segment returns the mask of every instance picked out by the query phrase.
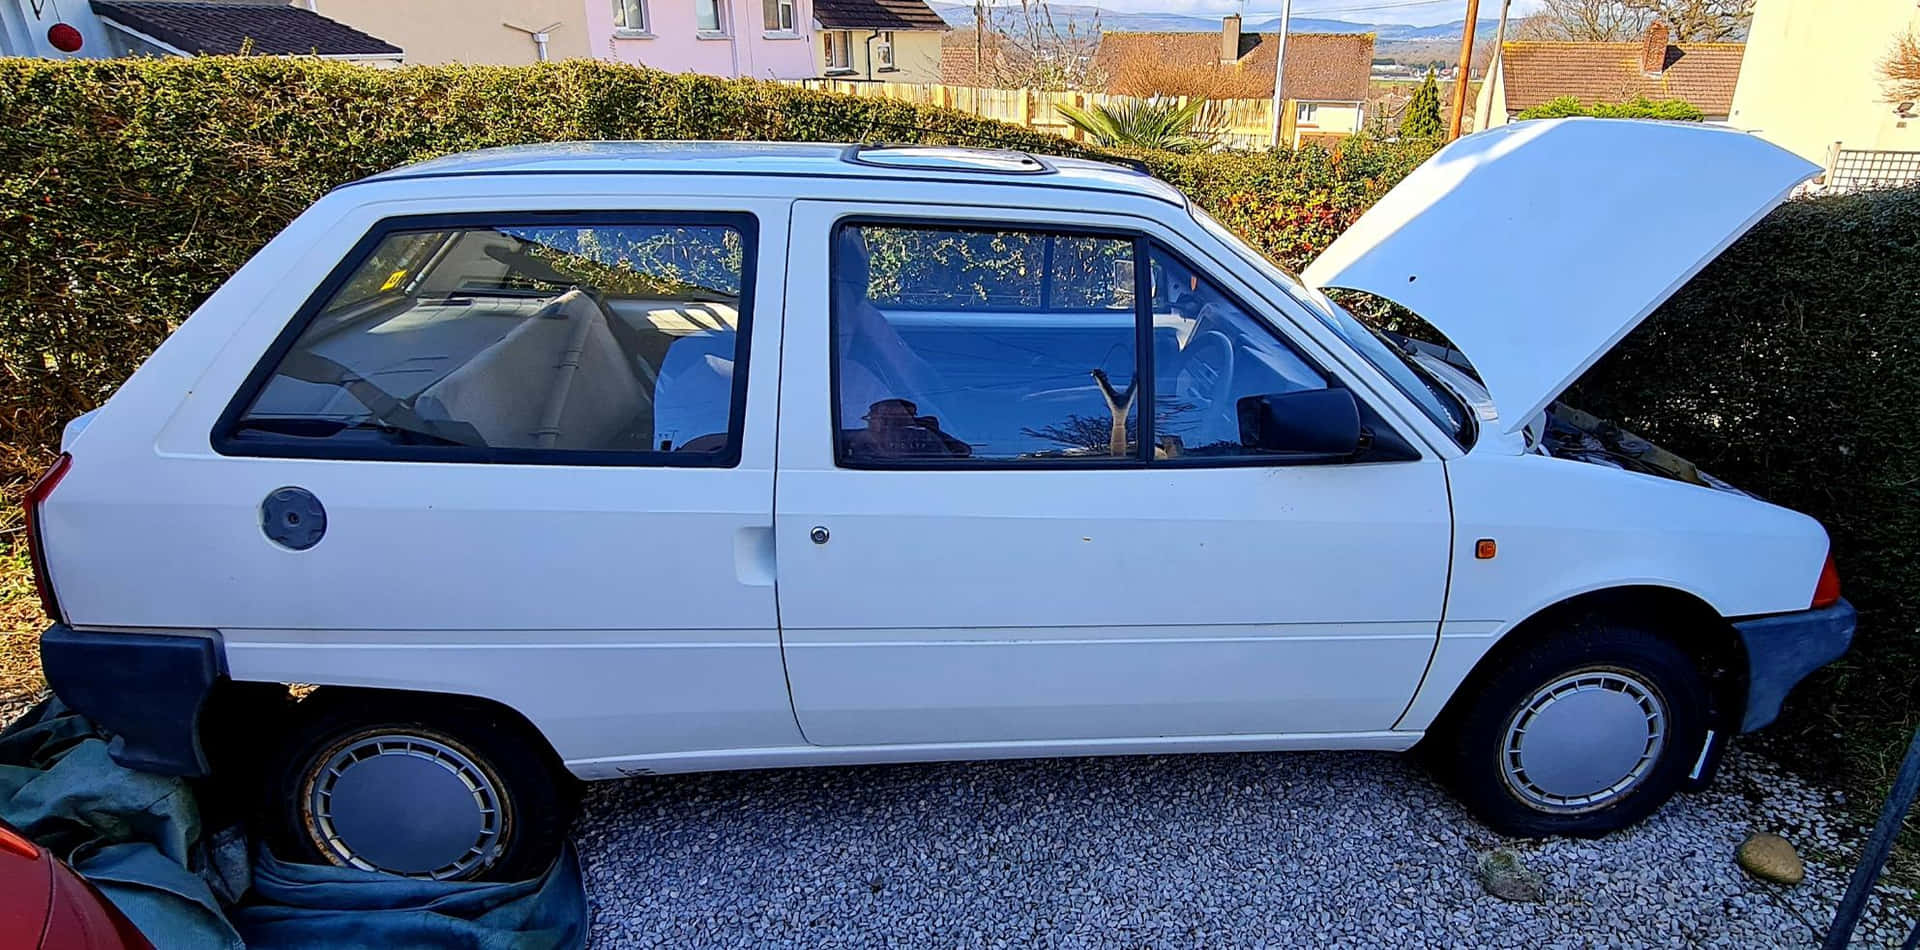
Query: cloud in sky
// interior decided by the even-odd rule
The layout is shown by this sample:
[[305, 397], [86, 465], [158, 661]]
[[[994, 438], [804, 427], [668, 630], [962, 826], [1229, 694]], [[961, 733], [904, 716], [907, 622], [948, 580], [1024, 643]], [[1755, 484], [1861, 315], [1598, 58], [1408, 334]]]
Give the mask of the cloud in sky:
[[[1383, 22], [1428, 25], [1464, 19], [1465, 0], [1295, 0], [1293, 16], [1339, 19], [1357, 22]], [[1279, 0], [1250, 0], [1244, 4], [1235, 0], [1097, 0], [1102, 9], [1131, 13], [1173, 13], [1216, 16], [1239, 11], [1251, 20], [1264, 20], [1279, 15]], [[1513, 0], [1511, 16], [1518, 17], [1533, 12], [1540, 0]], [[1481, 0], [1480, 14], [1484, 19], [1498, 16], [1501, 0]], [[1070, 2], [1093, 2], [1089, 0], [1066, 0]]]

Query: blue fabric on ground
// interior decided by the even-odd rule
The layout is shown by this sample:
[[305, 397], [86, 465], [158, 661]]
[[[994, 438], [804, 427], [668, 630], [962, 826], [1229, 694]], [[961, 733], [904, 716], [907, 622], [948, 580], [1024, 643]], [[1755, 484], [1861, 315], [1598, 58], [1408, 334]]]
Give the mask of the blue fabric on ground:
[[226, 949], [323, 946], [470, 948], [488, 950], [585, 947], [587, 908], [576, 856], [569, 845], [555, 866], [534, 880], [510, 883], [422, 881], [365, 871], [282, 862], [262, 847], [255, 850], [251, 889], [238, 906], [223, 908], [212, 886], [199, 813], [187, 781], [122, 768], [108, 756], [108, 740], [85, 719], [50, 699], [0, 733], [0, 816], [86, 876], [159, 948]]
[[127, 769], [110, 760], [107, 740], [86, 720], [50, 699], [0, 734], [0, 816], [85, 876], [158, 947], [233, 950], [243, 947], [240, 936], [227, 921], [208, 884], [194, 871], [201, 819], [186, 781]]
[[384, 948], [471, 948], [475, 950], [529, 950], [533, 948], [584, 947], [587, 909], [576, 856], [569, 844], [553, 868], [535, 880], [509, 883], [463, 883], [415, 880], [353, 869], [284, 863], [263, 848], [256, 850], [251, 898], [231, 912], [233, 920], [252, 947], [377, 946]]

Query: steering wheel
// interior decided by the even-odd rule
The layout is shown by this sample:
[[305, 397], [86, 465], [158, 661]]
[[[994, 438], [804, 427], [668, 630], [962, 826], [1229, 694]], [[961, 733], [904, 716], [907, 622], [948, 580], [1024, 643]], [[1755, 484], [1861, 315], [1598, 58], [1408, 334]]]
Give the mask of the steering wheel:
[[1232, 397], [1235, 353], [1233, 343], [1222, 331], [1208, 330], [1195, 335], [1182, 350], [1180, 370], [1176, 378], [1176, 392], [1179, 400], [1193, 403], [1198, 411], [1206, 412]]

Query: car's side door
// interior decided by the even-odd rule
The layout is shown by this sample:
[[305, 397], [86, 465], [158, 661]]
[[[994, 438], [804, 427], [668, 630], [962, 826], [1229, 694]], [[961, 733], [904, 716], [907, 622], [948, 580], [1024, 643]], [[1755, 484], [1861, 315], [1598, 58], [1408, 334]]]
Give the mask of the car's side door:
[[1137, 219], [1039, 211], [1003, 212], [1000, 218], [804, 200], [796, 203], [784, 348], [775, 525], [783, 644], [797, 719], [809, 742], [828, 745], [998, 743], [1388, 731], [1405, 707], [1432, 653], [1444, 598], [1450, 529], [1443, 465], [1359, 401], [1378, 451], [1335, 459], [1245, 446], [1242, 415], [1265, 395], [1342, 390], [1342, 382], [1247, 305], [1246, 287], [1214, 278], [1176, 235]]

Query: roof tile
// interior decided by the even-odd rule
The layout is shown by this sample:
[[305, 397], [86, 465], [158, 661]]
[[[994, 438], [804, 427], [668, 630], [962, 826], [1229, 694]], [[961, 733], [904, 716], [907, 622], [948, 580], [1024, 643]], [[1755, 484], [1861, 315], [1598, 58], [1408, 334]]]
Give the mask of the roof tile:
[[403, 51], [398, 47], [306, 9], [285, 5], [227, 2], [185, 2], [181, 0], [92, 0], [91, 7], [98, 16], [159, 40], [189, 54], [236, 54], [247, 48], [254, 53], [272, 55], [392, 56]]
[[1683, 99], [1710, 116], [1728, 116], [1744, 52], [1744, 44], [1718, 43], [1668, 45], [1664, 70], [1654, 75], [1642, 70], [1640, 41], [1626, 42], [1510, 42], [1503, 46], [1502, 59], [1506, 101], [1509, 111], [1521, 111], [1560, 96], [1573, 96], [1584, 102], [1619, 102], [1643, 95], [1651, 99]]
[[[1119, 63], [1144, 57], [1147, 61], [1183, 65], [1217, 64], [1240, 74], [1241, 84], [1272, 90], [1279, 34], [1242, 33], [1239, 60], [1233, 64], [1220, 63], [1221, 32], [1184, 32], [1103, 33], [1096, 61], [1110, 77]], [[1290, 33], [1287, 37], [1285, 97], [1313, 101], [1364, 101], [1368, 96], [1368, 83], [1375, 42], [1374, 33]]]
[[949, 29], [948, 24], [922, 0], [814, 0], [813, 9], [815, 19], [826, 29], [869, 29], [907, 31], [917, 30], [942, 31]]

